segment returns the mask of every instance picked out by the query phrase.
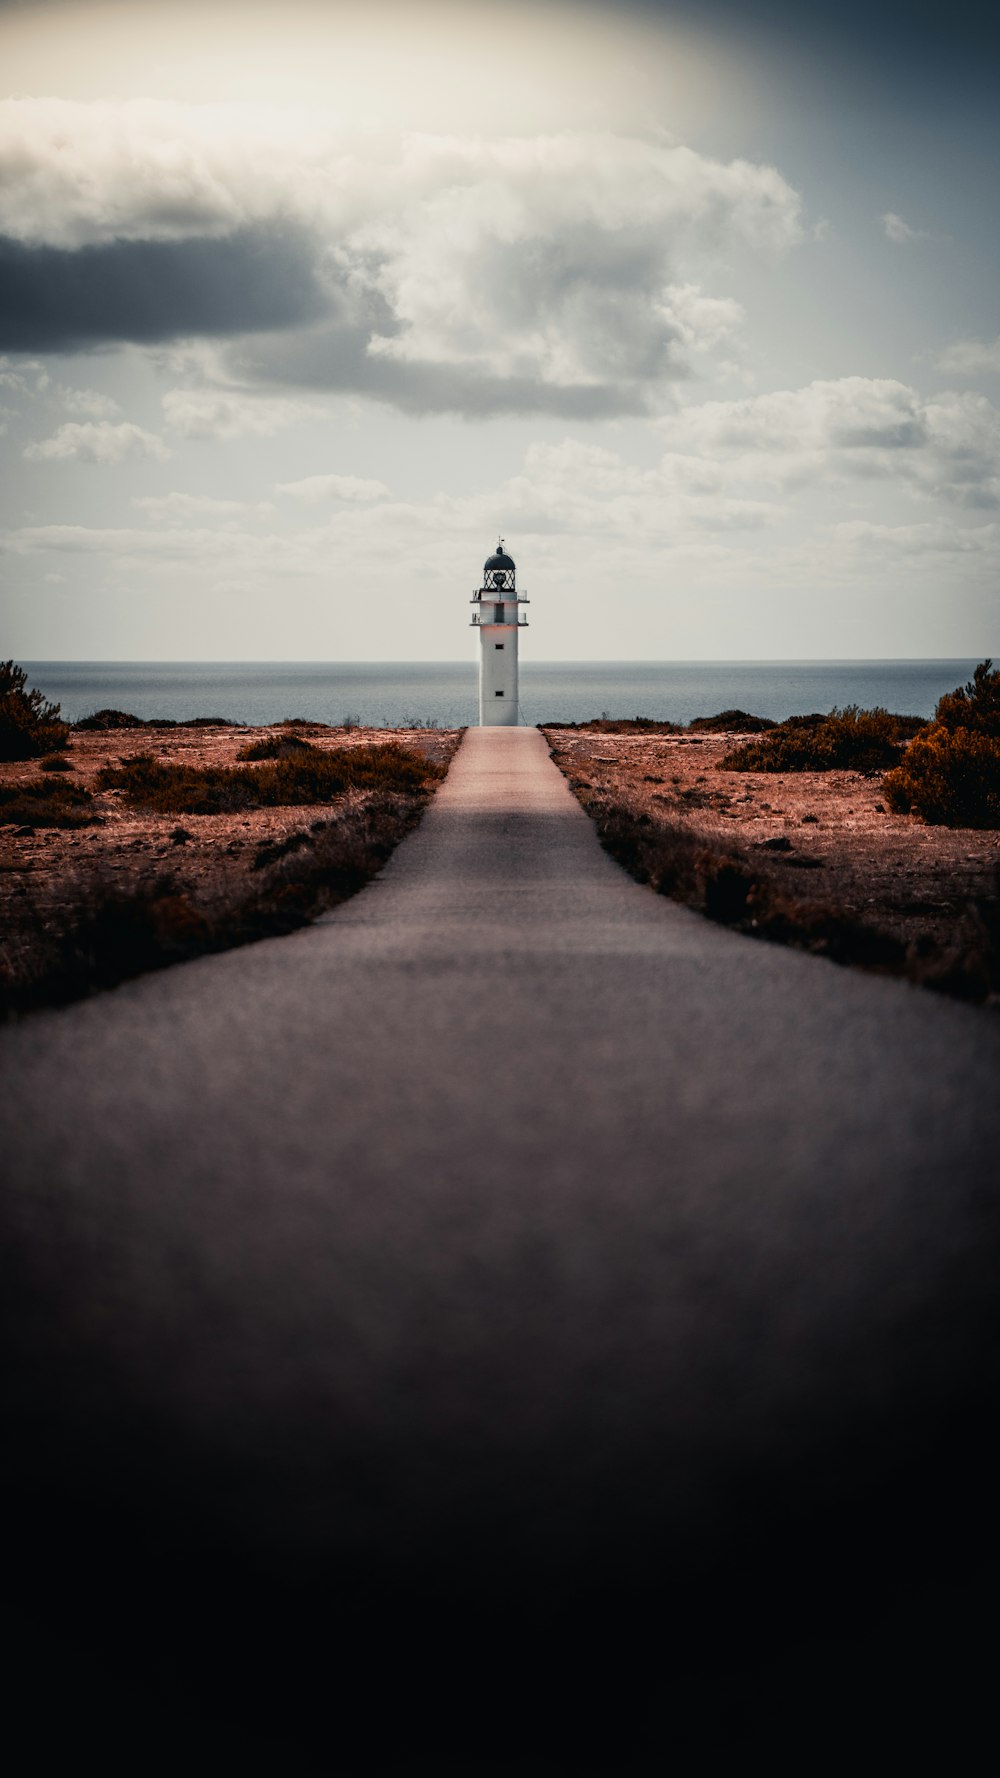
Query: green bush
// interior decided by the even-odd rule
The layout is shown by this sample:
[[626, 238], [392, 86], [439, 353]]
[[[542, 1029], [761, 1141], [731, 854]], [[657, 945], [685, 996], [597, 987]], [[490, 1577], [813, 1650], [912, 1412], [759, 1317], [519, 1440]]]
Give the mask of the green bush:
[[882, 786], [888, 806], [895, 812], [913, 812], [931, 824], [992, 829], [1000, 826], [1000, 673], [988, 658], [976, 668], [973, 680], [939, 700], [933, 724], [927, 725], [911, 742], [897, 768], [887, 774]]
[[102, 789], [123, 789], [130, 805], [170, 814], [215, 814], [259, 807], [323, 804], [351, 789], [414, 794], [444, 775], [445, 768], [394, 742], [326, 751], [314, 749], [260, 765], [231, 768], [202, 768], [162, 763], [146, 753], [104, 768], [97, 781]]
[[68, 725], [60, 719], [60, 705], [50, 702], [36, 689], [28, 689], [26, 672], [10, 660], [0, 663], [0, 760], [11, 761], [33, 758], [65, 748], [68, 738]]
[[60, 778], [39, 778], [25, 783], [0, 785], [0, 822], [39, 827], [77, 827], [93, 821], [91, 794], [79, 785]]
[[729, 751], [719, 763], [719, 769], [733, 771], [776, 772], [851, 770], [872, 774], [898, 764], [902, 746], [925, 726], [921, 718], [897, 715], [878, 707], [868, 711], [849, 705], [826, 716], [791, 717], [758, 740]]

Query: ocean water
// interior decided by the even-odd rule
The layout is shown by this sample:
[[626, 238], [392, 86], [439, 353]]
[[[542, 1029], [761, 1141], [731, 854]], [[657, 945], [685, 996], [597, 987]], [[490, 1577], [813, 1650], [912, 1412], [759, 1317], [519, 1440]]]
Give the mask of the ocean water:
[[[350, 716], [372, 725], [424, 724], [451, 727], [478, 722], [477, 666], [463, 663], [304, 663], [24, 662], [30, 682], [62, 706], [63, 715], [72, 722], [105, 706], [125, 710], [144, 718], [218, 716], [259, 726], [295, 716], [337, 724]], [[885, 707], [900, 713], [930, 716], [939, 697], [972, 676], [974, 660], [915, 660], [792, 662], [619, 662], [543, 663], [521, 661], [522, 722], [579, 721], [605, 714], [617, 718], [640, 716], [683, 722], [734, 707], [774, 719], [851, 704]]]

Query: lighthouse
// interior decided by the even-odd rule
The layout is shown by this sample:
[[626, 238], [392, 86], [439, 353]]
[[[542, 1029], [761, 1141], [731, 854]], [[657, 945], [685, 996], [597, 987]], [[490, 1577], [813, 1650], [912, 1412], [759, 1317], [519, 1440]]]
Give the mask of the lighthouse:
[[519, 616], [519, 605], [528, 602], [526, 595], [516, 593], [515, 562], [505, 550], [502, 537], [494, 553], [485, 561], [482, 586], [473, 592], [471, 601], [475, 608], [471, 622], [479, 630], [480, 650], [480, 726], [517, 725], [519, 721], [518, 665], [518, 629], [527, 625], [527, 618]]

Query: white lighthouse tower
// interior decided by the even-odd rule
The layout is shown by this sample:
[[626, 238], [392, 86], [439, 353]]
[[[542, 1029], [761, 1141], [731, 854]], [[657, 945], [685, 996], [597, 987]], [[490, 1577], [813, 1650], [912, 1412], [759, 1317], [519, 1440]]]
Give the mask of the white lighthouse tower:
[[473, 593], [471, 601], [476, 608], [471, 620], [480, 632], [480, 726], [517, 725], [519, 721], [518, 665], [518, 629], [527, 625], [527, 618], [519, 615], [519, 605], [528, 602], [526, 595], [516, 593], [515, 561], [506, 553], [502, 537], [495, 552], [485, 562], [482, 586]]

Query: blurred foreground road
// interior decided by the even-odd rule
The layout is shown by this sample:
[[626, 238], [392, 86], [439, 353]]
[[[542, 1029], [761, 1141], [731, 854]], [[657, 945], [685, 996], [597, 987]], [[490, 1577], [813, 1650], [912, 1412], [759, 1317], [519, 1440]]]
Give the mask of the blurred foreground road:
[[977, 1614], [996, 1583], [994, 1427], [997, 1376], [1000, 1024], [997, 1015], [731, 935], [635, 885], [606, 857], [535, 730], [471, 730], [426, 818], [371, 887], [313, 929], [148, 978], [2, 1033], [5, 1301], [14, 1360], [4, 1389], [9, 1606], [26, 1661], [22, 1688], [39, 1756], [98, 1748], [106, 1770], [371, 1774], [702, 1771], [713, 1758], [753, 1752], [807, 1773], [864, 1718], [871, 1756], [974, 1730], [994, 1680]]

